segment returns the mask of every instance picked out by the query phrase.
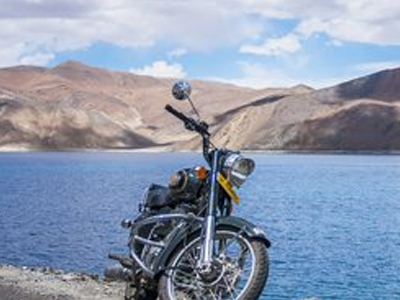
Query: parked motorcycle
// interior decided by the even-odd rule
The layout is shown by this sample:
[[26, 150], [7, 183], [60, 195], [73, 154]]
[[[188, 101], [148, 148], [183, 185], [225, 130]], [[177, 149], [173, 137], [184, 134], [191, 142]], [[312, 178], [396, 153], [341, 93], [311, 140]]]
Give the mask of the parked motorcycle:
[[130, 230], [129, 241], [129, 256], [109, 254], [110, 258], [119, 261], [122, 266], [118, 271], [112, 270], [107, 272], [127, 281], [124, 299], [159, 299], [163, 300], [204, 299], [214, 299], [251, 300], [258, 299], [267, 281], [269, 266], [268, 250], [270, 243], [262, 230], [246, 220], [232, 215], [233, 202], [239, 205], [239, 198], [235, 190], [243, 184], [256, 167], [254, 161], [244, 157], [238, 152], [217, 148], [210, 139], [209, 125], [201, 119], [190, 97], [191, 87], [187, 82], [179, 81], [173, 87], [172, 92], [176, 100], [189, 102], [197, 117], [192, 118], [168, 105], [164, 109], [183, 122], [186, 129], [197, 132], [203, 139], [203, 155], [208, 167], [200, 166], [180, 170], [171, 177], [168, 187], [155, 184], [149, 186], [139, 206], [140, 215], [134, 220], [122, 220], [122, 227]]

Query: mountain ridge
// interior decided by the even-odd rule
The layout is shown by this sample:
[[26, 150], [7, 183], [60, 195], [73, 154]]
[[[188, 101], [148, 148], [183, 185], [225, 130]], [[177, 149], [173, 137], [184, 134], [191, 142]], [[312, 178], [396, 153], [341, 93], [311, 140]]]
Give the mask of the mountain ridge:
[[[52, 68], [21, 66], [0, 69], [0, 149], [20, 148], [35, 149], [125, 149], [152, 148], [164, 150], [199, 149], [201, 142], [193, 133], [185, 131], [180, 122], [164, 111], [164, 106], [172, 101], [170, 91], [175, 79], [156, 78], [118, 71], [113, 71], [89, 66], [77, 61], [68, 61]], [[202, 116], [211, 126], [214, 140], [217, 145], [236, 149], [265, 150], [399, 150], [400, 146], [397, 137], [400, 132], [400, 67], [354, 79], [332, 87], [315, 90], [302, 84], [289, 88], [268, 88], [260, 90], [207, 81], [192, 80], [193, 98]], [[183, 111], [190, 111], [188, 104], [175, 101], [172, 105]]]

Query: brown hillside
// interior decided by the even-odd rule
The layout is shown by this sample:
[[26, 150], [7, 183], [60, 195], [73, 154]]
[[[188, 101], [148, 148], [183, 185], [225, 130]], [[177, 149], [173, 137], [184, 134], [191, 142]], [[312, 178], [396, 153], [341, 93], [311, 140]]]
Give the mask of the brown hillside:
[[[173, 101], [170, 91], [174, 79], [163, 79], [101, 69], [70, 61], [50, 69], [25, 66], [0, 69], [0, 148], [68, 149], [73, 148], [142, 148], [157, 147], [161, 149], [198, 149], [201, 142], [194, 133], [185, 131], [179, 121], [164, 111], [164, 107], [168, 102], [181, 111], [191, 112], [188, 103]], [[397, 138], [399, 131], [400, 69], [392, 69], [350, 81], [334, 87], [318, 90], [302, 85], [286, 89], [269, 89], [257, 90], [214, 82], [192, 81], [193, 98], [202, 117], [211, 124], [215, 144], [236, 149], [379, 150], [400, 149]]]

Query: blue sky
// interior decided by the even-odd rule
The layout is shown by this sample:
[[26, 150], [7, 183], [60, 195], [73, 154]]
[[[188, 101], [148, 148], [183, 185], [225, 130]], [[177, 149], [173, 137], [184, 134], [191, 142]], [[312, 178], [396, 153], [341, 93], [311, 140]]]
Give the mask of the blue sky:
[[303, 83], [318, 88], [332, 85], [353, 78], [388, 68], [400, 67], [400, 6], [394, 0], [333, 0], [329, 1], [313, 0], [122, 0], [0, 0], [0, 63], [2, 67], [24, 64], [52, 67], [67, 60], [77, 60], [90, 65], [117, 70], [162, 77], [173, 77], [193, 79], [217, 80], [255, 88], [289, 86]]

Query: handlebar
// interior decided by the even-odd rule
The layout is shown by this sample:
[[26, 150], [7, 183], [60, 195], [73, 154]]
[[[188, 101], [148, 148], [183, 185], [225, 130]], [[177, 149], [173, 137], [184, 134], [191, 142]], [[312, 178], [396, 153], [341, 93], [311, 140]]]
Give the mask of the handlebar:
[[182, 113], [173, 108], [171, 105], [167, 104], [165, 107], [166, 110], [173, 115], [185, 123], [190, 122], [188, 117], [187, 117]]
[[173, 115], [179, 119], [184, 123], [186, 129], [193, 131], [195, 131], [202, 135], [209, 136], [211, 135], [208, 131], [208, 124], [204, 122], [200, 121], [196, 121], [193, 119], [188, 117], [184, 114], [178, 111], [171, 106], [171, 105], [167, 104], [165, 107], [166, 110]]

